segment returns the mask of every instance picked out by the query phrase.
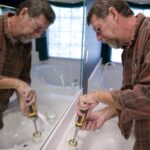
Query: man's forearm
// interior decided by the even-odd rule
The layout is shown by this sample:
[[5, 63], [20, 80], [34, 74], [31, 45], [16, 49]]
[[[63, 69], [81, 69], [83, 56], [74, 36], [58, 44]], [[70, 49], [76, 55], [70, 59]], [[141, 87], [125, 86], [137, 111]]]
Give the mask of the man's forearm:
[[108, 91], [104, 91], [101, 90], [93, 92], [94, 99], [99, 103], [100, 102], [107, 104], [117, 109], [122, 110], [122, 106], [121, 108], [120, 104], [117, 103], [113, 98], [111, 94], [112, 93]]
[[107, 107], [102, 110], [99, 111], [103, 111], [103, 112], [105, 116], [105, 121], [106, 121], [112, 118], [113, 117], [115, 117], [118, 113], [116, 109], [117, 108], [111, 107]]
[[17, 89], [19, 87], [19, 83], [23, 81], [20, 80], [15, 78], [6, 77], [4, 76], [0, 76], [0, 89]]

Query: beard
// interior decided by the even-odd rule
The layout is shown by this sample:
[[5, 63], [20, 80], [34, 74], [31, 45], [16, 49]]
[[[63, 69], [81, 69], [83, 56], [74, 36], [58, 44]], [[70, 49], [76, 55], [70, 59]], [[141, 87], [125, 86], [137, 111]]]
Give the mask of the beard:
[[112, 38], [114, 39], [107, 39], [102, 41], [107, 44], [111, 47], [117, 49], [122, 47], [120, 41], [118, 39]]
[[18, 40], [23, 43], [25, 44], [31, 42], [32, 40], [32, 39], [36, 38], [32, 35], [20, 35], [22, 36], [18, 37]]
[[10, 39], [10, 41], [14, 44], [18, 42], [20, 42], [24, 44], [28, 43], [32, 41], [32, 39], [35, 39], [35, 35], [34, 37], [32, 33], [32, 36], [31, 34], [28, 34], [24, 35], [20, 35], [16, 37], [12, 37], [11, 35], [7, 35], [8, 39]]
[[20, 35], [16, 37], [11, 37], [10, 39], [13, 43], [20, 42], [24, 44], [28, 43], [32, 41], [32, 39], [36, 39], [35, 38], [33, 35], [29, 34], [25, 35]]

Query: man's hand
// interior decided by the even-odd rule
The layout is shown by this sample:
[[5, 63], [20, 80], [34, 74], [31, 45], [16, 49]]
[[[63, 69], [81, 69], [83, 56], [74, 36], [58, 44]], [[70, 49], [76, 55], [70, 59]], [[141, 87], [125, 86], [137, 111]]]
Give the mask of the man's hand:
[[28, 117], [28, 106], [26, 101], [23, 95], [19, 94], [16, 90], [16, 94], [19, 101], [21, 111], [24, 116]]
[[111, 107], [107, 107], [99, 111], [89, 113], [87, 116], [86, 120], [82, 128], [84, 130], [96, 130], [102, 127], [105, 122], [109, 119], [118, 114], [117, 113], [117, 112], [115, 108]]
[[[116, 103], [112, 97], [110, 92], [108, 91], [103, 91], [99, 90], [79, 97], [77, 104], [77, 115], [83, 115], [82, 112], [82, 110], [87, 110], [87, 117], [85, 123], [83, 127], [83, 129], [90, 130], [95, 130], [101, 127], [104, 123], [104, 122], [112, 117], [117, 114], [117, 110], [119, 107], [119, 109], [121, 108], [119, 104]], [[98, 112], [92, 112], [93, 108], [100, 102], [104, 103], [108, 105], [109, 106], [103, 109]]]
[[82, 115], [82, 114], [81, 110], [90, 110], [94, 108], [99, 102], [101, 102], [108, 105], [108, 106], [113, 107], [117, 109], [121, 109], [119, 110], [123, 109], [121, 107], [113, 98], [110, 91], [107, 91], [100, 90], [93, 92], [79, 97], [77, 104], [77, 113], [78, 115]]
[[90, 93], [90, 94], [83, 95], [79, 97], [78, 101], [77, 106], [79, 110], [87, 110], [95, 107], [98, 103], [95, 99], [95, 96], [94, 98], [93, 94]]
[[28, 105], [30, 105], [34, 103], [35, 103], [36, 99], [36, 93], [35, 92], [30, 85], [29, 85], [25, 82], [24, 81], [20, 81], [19, 83], [18, 81], [18, 84], [16, 88], [16, 90], [19, 94], [23, 96], [24, 98], [28, 103]]
[[94, 94], [85, 94], [87, 95], [79, 96], [79, 98], [77, 104], [77, 112], [79, 115], [83, 115], [82, 114], [81, 110], [89, 110], [94, 108], [98, 103], [95, 99], [96, 98], [92, 95]]
[[36, 107], [36, 94], [35, 92], [30, 85], [23, 81], [19, 79], [13, 78], [2, 76], [0, 74], [0, 89], [14, 89], [16, 92], [18, 99], [20, 103], [21, 110], [23, 114], [23, 115], [27, 116], [28, 111], [26, 110], [28, 110], [28, 106], [32, 104], [34, 104]]
[[22, 81], [17, 83], [19, 84], [18, 85], [16, 91], [18, 98], [18, 99], [20, 103], [20, 107], [23, 115], [28, 116], [28, 106], [32, 105], [33, 103], [35, 106], [36, 100], [36, 94], [34, 90], [33, 90], [31, 86], [26, 83]]

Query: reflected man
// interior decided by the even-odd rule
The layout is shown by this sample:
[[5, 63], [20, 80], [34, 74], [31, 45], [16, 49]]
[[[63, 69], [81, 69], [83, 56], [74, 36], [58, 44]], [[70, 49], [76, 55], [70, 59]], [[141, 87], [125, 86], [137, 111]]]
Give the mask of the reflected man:
[[0, 17], [0, 128], [4, 127], [3, 126], [2, 116], [2, 112], [6, 109], [9, 102], [10, 97], [15, 91], [19, 102], [22, 114], [27, 116], [28, 106], [36, 102], [36, 94], [30, 85], [31, 81], [30, 77], [31, 59], [31, 47], [32, 49], [31, 41], [32, 39], [39, 38], [43, 32], [47, 29], [49, 25], [53, 23], [55, 19], [55, 14], [50, 5], [46, 0], [26, 0], [22, 2], [16, 12], [17, 13], [9, 13]]

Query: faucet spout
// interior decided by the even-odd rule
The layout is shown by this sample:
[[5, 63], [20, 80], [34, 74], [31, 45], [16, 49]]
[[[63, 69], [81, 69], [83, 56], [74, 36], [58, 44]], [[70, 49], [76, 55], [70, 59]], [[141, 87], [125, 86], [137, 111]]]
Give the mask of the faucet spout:
[[60, 76], [61, 85], [64, 89], [65, 85], [64, 76], [62, 73]]

